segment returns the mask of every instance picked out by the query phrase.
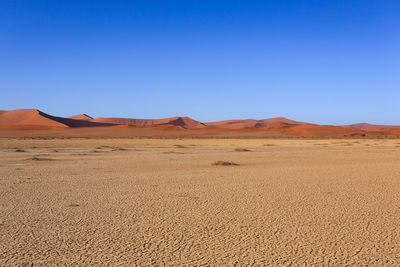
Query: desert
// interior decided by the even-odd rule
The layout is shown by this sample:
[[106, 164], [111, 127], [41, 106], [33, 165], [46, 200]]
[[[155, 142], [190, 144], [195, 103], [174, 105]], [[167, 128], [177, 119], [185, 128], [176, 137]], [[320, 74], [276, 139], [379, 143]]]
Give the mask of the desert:
[[282, 117], [258, 120], [253, 119], [239, 120], [230, 120], [210, 122], [200, 122], [189, 117], [181, 116], [159, 119], [111, 118], [107, 117], [93, 118], [87, 114], [83, 114], [66, 117], [53, 116], [37, 109], [20, 109], [0, 112], [0, 137], [7, 138], [22, 137], [49, 138], [283, 138], [346, 138], [350, 137], [387, 138], [398, 138], [400, 134], [400, 126], [392, 125], [379, 125], [364, 123], [345, 125], [323, 125], [296, 121]]
[[0, 267], [67, 266], [155, 266], [400, 266], [400, 15], [400, 1], [258, 1], [232, 0], [58, 1], [1, 0], [0, 8]]
[[327, 266], [362, 265], [396, 266], [400, 264], [399, 251], [400, 236], [399, 209], [400, 141], [396, 139], [303, 139], [171, 138], [167, 139], [147, 138], [54, 138], [50, 139], [28, 138], [1, 138], [0, 143], [0, 266], [99, 265], [151, 266], [226, 266], [241, 265], [256, 266], [323, 265]]

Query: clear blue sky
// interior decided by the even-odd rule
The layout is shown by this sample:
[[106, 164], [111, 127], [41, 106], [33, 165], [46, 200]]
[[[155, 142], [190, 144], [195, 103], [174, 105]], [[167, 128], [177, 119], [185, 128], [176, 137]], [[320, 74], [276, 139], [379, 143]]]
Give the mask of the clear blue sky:
[[0, 84], [1, 94], [0, 109], [37, 108], [53, 115], [66, 116], [83, 113], [95, 116], [146, 118], [157, 118], [181, 115], [204, 121], [253, 118], [258, 119], [283, 116], [298, 120], [324, 124], [342, 124], [363, 122], [400, 125], [400, 1], [370, 0], [315, 1], [289, 0], [240, 1], [230, 0], [134, 1], [12, 0], [1, 0], [0, 5]]

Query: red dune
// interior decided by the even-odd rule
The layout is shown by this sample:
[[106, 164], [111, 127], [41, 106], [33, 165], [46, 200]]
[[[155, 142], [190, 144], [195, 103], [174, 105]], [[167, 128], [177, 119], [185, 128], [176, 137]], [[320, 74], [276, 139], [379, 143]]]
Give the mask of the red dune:
[[53, 127], [57, 128], [74, 127], [83, 127], [106, 126], [111, 126], [114, 124], [99, 123], [80, 120], [71, 119], [59, 117], [52, 116], [40, 111], [36, 109], [23, 109], [19, 110], [6, 111], [0, 114], [0, 125], [7, 126], [23, 125], [26, 126], [41, 126], [53, 128]]
[[258, 120], [251, 119], [243, 120], [230, 120], [214, 122], [210, 122], [206, 123], [207, 126], [212, 127], [226, 129], [232, 129], [255, 128], [281, 128], [279, 127], [285, 128], [294, 126], [307, 124], [308, 123], [294, 121], [286, 118], [280, 117], [268, 119]]
[[360, 130], [345, 128], [337, 126], [325, 125], [300, 125], [286, 130], [285, 132], [291, 135], [306, 136], [338, 136], [336, 137], [343, 136], [358, 136], [364, 134], [364, 132]]
[[278, 132], [284, 135], [311, 136], [345, 136], [359, 135], [364, 132], [360, 130], [346, 128], [335, 126], [330, 126], [311, 124], [302, 122], [298, 122], [283, 118], [272, 118], [274, 119], [256, 120], [236, 120], [219, 122], [209, 123], [205, 124], [211, 127], [228, 130], [245, 130], [245, 129], [262, 132], [267, 131]]
[[400, 126], [390, 126], [366, 124], [367, 123], [344, 126], [319, 125], [296, 121], [281, 117], [269, 119], [257, 120], [252, 119], [242, 120], [232, 120], [204, 123], [194, 120], [188, 117], [176, 117], [161, 119], [140, 119], [118, 118], [98, 118], [94, 119], [85, 114], [78, 115], [67, 118], [52, 116], [35, 109], [23, 109], [10, 111], [0, 111], [0, 130], [3, 136], [57, 136], [116, 137], [193, 137], [197, 136], [208, 137], [256, 137], [279, 136], [313, 136], [317, 137], [330, 136], [351, 136], [370, 135], [374, 136], [383, 135], [400, 136]]
[[207, 126], [216, 128], [229, 129], [237, 129], [250, 128], [254, 128], [258, 121], [256, 120], [250, 119], [246, 119], [248, 120], [229, 120], [213, 122], [208, 122], [204, 124]]
[[23, 131], [42, 130], [46, 130], [63, 129], [67, 129], [67, 127], [48, 126], [42, 125], [18, 125], [14, 124], [12, 125], [0, 125], [0, 131], [14, 131], [12, 130], [19, 131]]
[[252, 129], [256, 129], [260, 131], [272, 131], [279, 132], [285, 135], [310, 136], [351, 136], [364, 134], [362, 130], [346, 128], [334, 126], [319, 125], [296, 121], [281, 117], [277, 117], [277, 118], [258, 120], [249, 119], [245, 120], [229, 120], [225, 121], [213, 122], [206, 123], [207, 126], [217, 128], [229, 130]]
[[400, 130], [400, 126], [386, 125], [378, 125], [366, 123], [360, 123], [358, 124], [346, 125], [342, 127], [368, 131], [376, 131], [393, 130]]
[[37, 126], [58, 127], [68, 127], [67, 125], [60, 122], [56, 120], [51, 119], [48, 115], [38, 110], [34, 109], [21, 109], [19, 110], [6, 111], [0, 114], [0, 125], [6, 126], [7, 125], [26, 125]]
[[157, 119], [140, 119], [118, 118], [97, 118], [90, 121], [96, 122], [109, 123], [117, 124], [121, 124], [133, 126], [147, 126], [164, 125], [166, 124], [178, 126], [188, 129], [195, 129], [207, 127], [203, 123], [199, 122], [188, 117], [171, 117], [173, 118]]
[[86, 114], [81, 114], [77, 115], [68, 117], [69, 119], [82, 120], [89, 121], [93, 119], [93, 118]]

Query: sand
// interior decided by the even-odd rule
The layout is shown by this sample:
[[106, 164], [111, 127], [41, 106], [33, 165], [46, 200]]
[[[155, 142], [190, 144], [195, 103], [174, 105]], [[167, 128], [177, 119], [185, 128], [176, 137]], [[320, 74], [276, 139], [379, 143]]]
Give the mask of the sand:
[[13, 129], [12, 130], [20, 129], [18, 130], [33, 130], [44, 129], [48, 130], [57, 129], [62, 129], [72, 127], [100, 127], [113, 126], [113, 124], [93, 122], [85, 120], [77, 119], [66, 118], [53, 116], [36, 109], [20, 109], [18, 110], [6, 111], [0, 112], [0, 131]]
[[[206, 139], [202, 140], [110, 139], [22, 140], [0, 138], [0, 266], [43, 265], [110, 266], [192, 266], [273, 265], [277, 266], [300, 265], [334, 266], [355, 265], [400, 265], [400, 140], [268, 140]], [[214, 164], [219, 161], [232, 162], [234, 165]]]
[[198, 121], [192, 119], [188, 117], [170, 117], [172, 118], [158, 119], [141, 119], [119, 118], [98, 118], [91, 120], [92, 122], [109, 123], [123, 125], [147, 127], [150, 126], [163, 125], [178, 126], [187, 129], [199, 129], [207, 127], [202, 123]]
[[95, 137], [99, 138], [112, 137], [127, 137], [131, 138], [144, 137], [175, 138], [184, 137], [237, 137], [269, 137], [273, 136], [284, 137], [352, 137], [356, 136], [381, 137], [393, 137], [400, 136], [400, 126], [390, 126], [366, 124], [356, 124], [344, 126], [320, 125], [295, 121], [282, 117], [260, 120], [249, 119], [245, 120], [232, 120], [204, 123], [194, 120], [189, 117], [175, 117], [160, 119], [103, 118], [93, 118], [85, 114], [76, 115], [66, 118], [53, 116], [36, 109], [22, 109], [9, 111], [0, 111], [0, 137]]
[[80, 120], [89, 121], [93, 120], [94, 119], [90, 116], [86, 114], [78, 114], [80, 115], [76, 115], [68, 117], [70, 119]]

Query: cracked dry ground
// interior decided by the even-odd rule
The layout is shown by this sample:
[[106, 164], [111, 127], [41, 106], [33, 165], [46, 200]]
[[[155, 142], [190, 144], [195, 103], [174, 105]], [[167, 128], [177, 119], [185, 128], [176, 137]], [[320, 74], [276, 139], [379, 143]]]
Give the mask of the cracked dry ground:
[[[0, 143], [0, 266], [37, 265], [66, 265], [85, 266], [108, 265], [140, 266], [203, 265], [320, 265], [400, 265], [400, 140], [149, 140], [91, 140], [13, 140], [2, 139]], [[219, 160], [240, 164], [225, 166], [212, 165]]]

